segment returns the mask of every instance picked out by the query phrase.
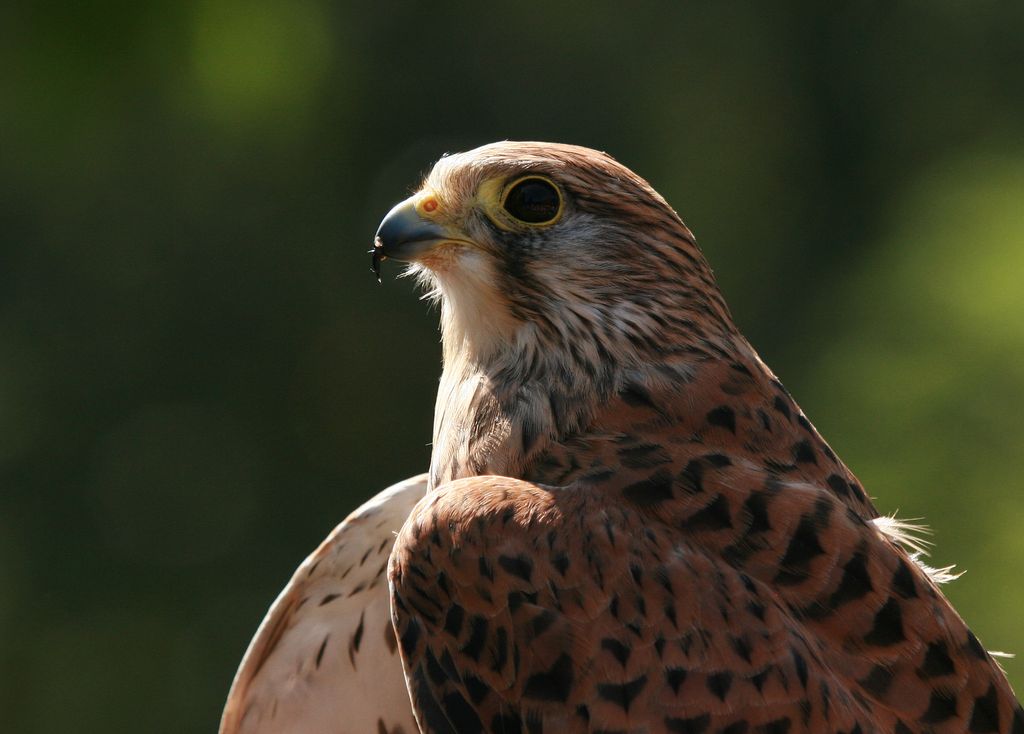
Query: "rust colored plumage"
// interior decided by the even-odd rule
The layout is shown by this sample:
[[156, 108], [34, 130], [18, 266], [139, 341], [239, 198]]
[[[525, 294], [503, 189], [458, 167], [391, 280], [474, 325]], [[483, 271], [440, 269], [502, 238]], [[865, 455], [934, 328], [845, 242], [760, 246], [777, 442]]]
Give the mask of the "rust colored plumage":
[[393, 209], [380, 226], [374, 258], [408, 261], [440, 300], [445, 367], [437, 400], [429, 488], [399, 532], [389, 563], [391, 614], [417, 726], [426, 733], [612, 732], [730, 734], [996, 732], [1024, 734], [1024, 715], [1000, 669], [904, 546], [899, 525], [880, 517], [866, 493], [737, 329], [693, 236], [670, 206], [643, 180], [605, 154], [574, 146], [504, 142], [441, 159], [415, 195]]

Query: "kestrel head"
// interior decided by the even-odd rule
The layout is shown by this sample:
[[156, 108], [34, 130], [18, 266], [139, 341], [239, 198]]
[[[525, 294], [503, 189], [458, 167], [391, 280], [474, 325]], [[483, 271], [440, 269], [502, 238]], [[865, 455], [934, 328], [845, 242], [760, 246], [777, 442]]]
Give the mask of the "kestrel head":
[[708, 266], [690, 232], [676, 213], [648, 183], [605, 153], [577, 146], [534, 142], [501, 142], [441, 158], [415, 194], [392, 209], [378, 228], [373, 264], [387, 258], [412, 263], [412, 271], [423, 277], [441, 299], [446, 361], [454, 354], [484, 359], [499, 351], [527, 343], [547, 344], [554, 348], [590, 343], [621, 356], [661, 348], [678, 331], [689, 337], [709, 338], [732, 333], [731, 321]]

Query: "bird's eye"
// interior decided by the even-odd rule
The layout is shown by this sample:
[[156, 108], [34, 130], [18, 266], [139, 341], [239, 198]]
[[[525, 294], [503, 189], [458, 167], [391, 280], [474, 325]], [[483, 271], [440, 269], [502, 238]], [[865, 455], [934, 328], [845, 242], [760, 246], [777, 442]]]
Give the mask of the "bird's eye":
[[562, 201], [560, 192], [552, 182], [544, 178], [536, 177], [526, 177], [514, 183], [507, 191], [503, 199], [502, 205], [506, 212], [521, 222], [535, 225], [552, 223], [561, 215]]

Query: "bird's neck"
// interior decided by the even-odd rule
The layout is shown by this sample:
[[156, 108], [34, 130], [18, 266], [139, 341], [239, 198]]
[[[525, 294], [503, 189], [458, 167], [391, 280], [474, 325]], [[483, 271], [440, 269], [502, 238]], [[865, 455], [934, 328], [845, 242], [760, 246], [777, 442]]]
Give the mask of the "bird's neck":
[[775, 376], [742, 337], [736, 336], [731, 344], [703, 344], [592, 374], [567, 367], [564, 361], [546, 359], [544, 354], [523, 355], [485, 367], [465, 361], [446, 364], [436, 405], [431, 481], [433, 487], [458, 478], [486, 474], [512, 476], [555, 486], [581, 482], [610, 489], [646, 475], [662, 457], [717, 452], [756, 462], [765, 476], [837, 487], [852, 505], [870, 516], [876, 513], [853, 475], [837, 458]]
[[538, 348], [514, 349], [496, 359], [482, 363], [463, 354], [455, 359], [447, 359], [440, 383], [435, 410], [430, 483], [435, 487], [458, 478], [488, 474], [518, 477], [526, 477], [537, 456], [566, 437], [583, 433], [592, 420], [600, 400], [611, 392], [615, 379], [611, 369], [584, 375], [578, 369], [556, 364], [551, 355]]

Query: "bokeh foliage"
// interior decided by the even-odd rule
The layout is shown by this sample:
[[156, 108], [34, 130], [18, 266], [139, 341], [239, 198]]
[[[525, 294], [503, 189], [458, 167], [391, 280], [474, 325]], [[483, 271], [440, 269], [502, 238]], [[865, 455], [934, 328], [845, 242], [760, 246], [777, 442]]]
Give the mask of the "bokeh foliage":
[[[1024, 5], [1016, 2], [800, 3], [330, 3], [323, 0], [103, 0], [0, 9], [0, 708], [0, 729], [14, 732], [211, 731], [243, 648], [267, 606], [298, 561], [363, 497], [425, 467], [439, 354], [435, 320], [406, 282], [373, 283], [365, 253], [378, 220], [439, 154], [502, 138], [561, 140], [605, 149], [649, 179], [682, 213], [709, 253], [738, 322], [884, 510], [925, 519], [935, 530], [934, 563], [968, 570], [947, 592], [989, 648], [1024, 652], [1024, 533]], [[1005, 661], [1012, 680], [1024, 687], [1024, 661]]]

